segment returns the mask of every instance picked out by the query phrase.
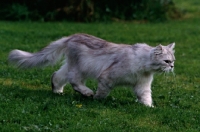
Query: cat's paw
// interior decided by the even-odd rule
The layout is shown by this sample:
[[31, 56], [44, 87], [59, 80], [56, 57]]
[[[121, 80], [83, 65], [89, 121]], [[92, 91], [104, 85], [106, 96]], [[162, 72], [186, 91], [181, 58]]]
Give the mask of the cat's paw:
[[150, 104], [143, 104], [148, 107], [154, 108], [154, 105], [153, 104], [149, 105]]
[[154, 108], [154, 104], [153, 106], [152, 101], [148, 102], [149, 101], [144, 101], [136, 99], [136, 102], [138, 102], [148, 107]]
[[102, 99], [106, 98], [106, 96], [97, 94], [96, 94], [92, 97], [95, 99]]
[[63, 94], [63, 90], [59, 89], [60, 90], [57, 89], [52, 90], [53, 93], [58, 94]]
[[94, 92], [92, 90], [88, 89], [84, 91], [81, 93], [81, 94], [85, 96], [89, 97], [94, 95]]

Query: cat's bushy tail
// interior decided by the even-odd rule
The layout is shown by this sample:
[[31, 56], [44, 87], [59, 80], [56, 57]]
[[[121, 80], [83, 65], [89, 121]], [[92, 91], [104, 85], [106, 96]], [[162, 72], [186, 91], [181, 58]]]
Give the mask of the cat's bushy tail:
[[66, 37], [53, 42], [49, 45], [40, 51], [35, 53], [31, 53], [19, 50], [13, 50], [9, 53], [8, 60], [10, 63], [18, 67], [19, 68], [25, 68], [42, 67], [50, 65], [54, 65], [58, 60], [60, 60], [63, 55], [66, 54], [67, 50], [67, 42], [68, 38]]

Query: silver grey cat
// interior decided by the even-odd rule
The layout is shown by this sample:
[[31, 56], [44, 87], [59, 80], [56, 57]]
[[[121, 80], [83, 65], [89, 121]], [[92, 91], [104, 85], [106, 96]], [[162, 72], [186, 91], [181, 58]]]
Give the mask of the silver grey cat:
[[[175, 43], [170, 44], [166, 46], [159, 45], [155, 47], [148, 46], [147, 44], [137, 44], [133, 45], [117, 44], [110, 42], [104, 40], [90, 35], [84, 34], [75, 34], [68, 37], [64, 37], [58, 40], [53, 42], [49, 45], [40, 51], [36, 53], [31, 53], [19, 50], [14, 50], [10, 52], [8, 59], [11, 63], [20, 68], [25, 68], [42, 67], [55, 64], [59, 60], [64, 56], [66, 62], [58, 71], [54, 72], [51, 79], [52, 87], [52, 91], [55, 93], [62, 93], [65, 85], [68, 81], [70, 83], [75, 91], [77, 91], [86, 96], [92, 96], [96, 99], [104, 98], [108, 95], [115, 85], [128, 84], [132, 86], [133, 90], [137, 97], [140, 102], [147, 106], [153, 106], [152, 102], [151, 91], [151, 85], [153, 78], [153, 74], [157, 72], [169, 72], [173, 71], [174, 67], [174, 60], [175, 62], [174, 51]], [[93, 78], [98, 80], [98, 86], [97, 90], [95, 94], [92, 90], [85, 86], [84, 82], [88, 78]]]

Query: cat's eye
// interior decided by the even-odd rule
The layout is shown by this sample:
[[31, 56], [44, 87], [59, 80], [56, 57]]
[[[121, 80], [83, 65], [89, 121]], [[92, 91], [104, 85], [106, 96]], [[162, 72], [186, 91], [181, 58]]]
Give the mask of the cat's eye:
[[164, 62], [168, 63], [172, 63], [171, 62], [170, 60], [164, 60]]

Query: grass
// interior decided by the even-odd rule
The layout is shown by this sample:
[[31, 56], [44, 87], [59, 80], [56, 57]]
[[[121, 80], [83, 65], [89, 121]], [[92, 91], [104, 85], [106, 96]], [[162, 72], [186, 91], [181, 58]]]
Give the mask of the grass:
[[[200, 49], [199, 43], [200, 39], [200, 29], [199, 25], [200, 17], [191, 17], [175, 21], [171, 21], [164, 23], [151, 23], [141, 24], [133, 22], [103, 23], [84, 24], [80, 23], [59, 22], [51, 23], [23, 22], [9, 22], [1, 21], [0, 24], [0, 64], [0, 127], [0, 131], [21, 131], [74, 131], [92, 131], [105, 132], [103, 131], [119, 132], [123, 131], [125, 132], [132, 131], [136, 132], [151, 131], [159, 132], [164, 131], [196, 132], [200, 131], [200, 67], [199, 57]], [[52, 73], [59, 68], [59, 64], [54, 67], [48, 67], [44, 69], [18, 70], [7, 64], [7, 58], [9, 51], [15, 48], [32, 52], [36, 52], [45, 46], [50, 42], [63, 36], [67, 36], [78, 32], [82, 32], [94, 35], [113, 42], [120, 43], [130, 43], [144, 42], [154, 46], [161, 43], [165, 45], [172, 42], [176, 42], [176, 51], [175, 76], [171, 75], [155, 75], [154, 81], [152, 87], [155, 108], [149, 108], [142, 105], [135, 101], [135, 96], [131, 93], [129, 89], [123, 88], [118, 88], [112, 91], [110, 95], [104, 100], [99, 101], [83, 97], [79, 94], [73, 91], [70, 85], [65, 86], [65, 95], [56, 95], [51, 92], [50, 83], [50, 78]], [[88, 80], [87, 85], [95, 91], [97, 83], [92, 80]], [[177, 0], [179, 6], [186, 8], [192, 6], [180, 0]]]

